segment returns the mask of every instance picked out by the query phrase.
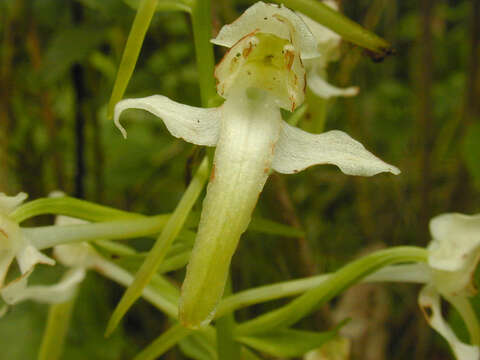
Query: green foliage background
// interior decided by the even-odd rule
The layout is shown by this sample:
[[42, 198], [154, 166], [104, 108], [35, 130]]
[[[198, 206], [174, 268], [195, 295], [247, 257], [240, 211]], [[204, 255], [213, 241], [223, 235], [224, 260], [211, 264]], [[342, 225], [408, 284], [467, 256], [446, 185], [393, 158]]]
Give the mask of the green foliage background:
[[[293, 176], [272, 175], [255, 211], [263, 217], [303, 228], [306, 239], [289, 239], [250, 233], [244, 235], [233, 261], [233, 286], [236, 291], [264, 284], [337, 269], [342, 264], [371, 249], [395, 245], [425, 245], [429, 242], [428, 219], [443, 212], [477, 213], [480, 190], [480, 46], [475, 31], [480, 15], [475, 13], [472, 0], [432, 0], [431, 19], [421, 6], [429, 1], [357, 0], [341, 2], [346, 15], [390, 41], [396, 49], [396, 55], [374, 64], [359, 48], [344, 43], [340, 61], [329, 68], [331, 82], [341, 85], [358, 85], [361, 90], [357, 97], [329, 102], [326, 129], [344, 129], [378, 156], [402, 169], [401, 176], [381, 175], [371, 178], [347, 177], [331, 166], [314, 167]], [[162, 124], [145, 112], [133, 111], [126, 115], [129, 137], [126, 142], [105, 113], [118, 65], [135, 12], [135, 1], [105, 0], [58, 1], [54, 0], [0, 0], [0, 191], [12, 194], [25, 190], [33, 200], [55, 190], [119, 208], [149, 214], [170, 212], [176, 205], [189, 179], [191, 158], [198, 149], [169, 135]], [[167, 327], [165, 317], [141, 300], [129, 312], [121, 330], [108, 339], [103, 338], [104, 327], [123, 289], [92, 273], [82, 286], [67, 341], [65, 359], [129, 359]], [[154, 17], [125, 98], [161, 94], [190, 105], [201, 105], [190, 20], [184, 13], [158, 12]], [[448, 359], [448, 352], [440, 338], [427, 328], [416, 304], [417, 287], [409, 285], [382, 286], [351, 295], [361, 308], [363, 303], [373, 301], [371, 318], [379, 319], [371, 334], [384, 337], [384, 359]], [[46, 305], [27, 303], [17, 306], [0, 321], [1, 357], [7, 359], [35, 359], [46, 317]], [[214, 31], [237, 17], [252, 1], [212, 1]], [[323, 330], [334, 324], [333, 316], [340, 299], [305, 321], [303, 325]], [[85, 138], [81, 148], [85, 156], [85, 171], [78, 172], [79, 156], [75, 126], [78, 115], [85, 121]], [[238, 318], [244, 320], [279, 304], [269, 303], [238, 312]], [[315, 107], [310, 107], [300, 125], [307, 129], [315, 118]], [[74, 80], [74, 66], [81, 67], [83, 90]], [[37, 276], [40, 282], [55, 276], [49, 268]], [[186, 358], [178, 349], [170, 352], [164, 359]], [[421, 32], [426, 22], [431, 30], [431, 45]], [[75, 184], [80, 179], [85, 186], [82, 193]], [[366, 350], [357, 354], [359, 359], [367, 359]], [[45, 224], [52, 220], [46, 217], [37, 221]], [[374, 343], [360, 339], [367, 348]], [[173, 274], [181, 282], [183, 273]], [[224, 50], [216, 49], [217, 60]], [[387, 314], [377, 317], [380, 308]]]

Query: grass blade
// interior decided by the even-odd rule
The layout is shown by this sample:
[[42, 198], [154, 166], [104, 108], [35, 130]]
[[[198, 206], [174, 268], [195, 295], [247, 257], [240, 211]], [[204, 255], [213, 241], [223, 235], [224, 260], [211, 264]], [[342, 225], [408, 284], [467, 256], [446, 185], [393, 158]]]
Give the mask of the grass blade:
[[126, 89], [129, 81], [132, 75], [147, 31], [158, 4], [158, 0], [142, 0], [139, 6], [131, 29], [127, 41], [121, 61], [112, 93], [108, 106], [107, 114], [108, 118], [112, 118], [115, 104], [121, 100]]
[[168, 330], [161, 335], [152, 343], [136, 356], [133, 360], [152, 360], [157, 358], [164, 353], [174, 346], [182, 339], [191, 333], [191, 330], [184, 327], [178, 323], [177, 323]]
[[171, 216], [144, 262], [136, 274], [134, 281], [128, 288], [113, 313], [106, 330], [107, 337], [116, 327], [124, 315], [130, 307], [141, 295], [143, 290], [157, 271], [169, 249], [173, 241], [178, 235], [182, 228], [194, 204], [198, 198], [203, 188], [208, 177], [208, 158], [205, 157], [198, 169], [196, 174], [181, 199], [177, 207]]

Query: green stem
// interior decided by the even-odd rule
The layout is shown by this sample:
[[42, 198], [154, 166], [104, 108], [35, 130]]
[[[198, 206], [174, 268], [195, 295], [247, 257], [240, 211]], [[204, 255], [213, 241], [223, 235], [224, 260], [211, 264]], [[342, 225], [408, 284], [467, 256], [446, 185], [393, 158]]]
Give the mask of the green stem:
[[354, 22], [340, 13], [316, 0], [272, 0], [307, 15], [314, 20], [342, 36], [346, 40], [373, 52], [372, 57], [376, 60], [380, 60], [393, 52], [390, 44], [375, 34], [365, 29], [360, 25]]
[[325, 127], [327, 111], [327, 107], [329, 100], [320, 97], [316, 95], [307, 87], [307, 98], [309, 107], [307, 112], [307, 116], [301, 124], [301, 128], [309, 132], [317, 134], [321, 133], [325, 131]]
[[163, 229], [171, 215], [157, 215], [159, 216], [148, 217], [137, 219], [125, 220], [88, 224], [38, 227], [32, 228], [22, 228], [22, 232], [32, 243], [38, 250], [49, 248], [57, 245], [87, 241], [92, 241], [102, 239], [118, 240], [146, 236], [158, 233]]
[[65, 341], [73, 311], [76, 297], [76, 293], [70, 300], [65, 302], [51, 305], [49, 309], [46, 327], [43, 336], [38, 357], [38, 360], [57, 360], [61, 358], [63, 352]]
[[295, 323], [305, 316], [312, 312], [315, 308], [328, 301], [351, 285], [368, 275], [385, 266], [396, 263], [407, 262], [426, 262], [428, 253], [426, 249], [414, 247], [396, 247], [394, 248], [378, 251], [348, 264], [339, 270], [327, 281], [323, 282], [319, 286], [308, 291], [285, 306], [260, 316], [252, 320], [245, 322], [237, 327], [237, 335], [243, 335], [257, 333], [262, 333], [280, 327], [287, 327]]
[[107, 326], [106, 337], [114, 330], [124, 315], [135, 301], [140, 297], [143, 290], [157, 271], [169, 249], [171, 244], [178, 235], [184, 225], [187, 218], [194, 204], [198, 198], [203, 188], [208, 177], [208, 159], [205, 157], [199, 167], [196, 174], [181, 199], [178, 205], [166, 224], [157, 240], [147, 256], [137, 273], [134, 282], [129, 286], [116, 308]]
[[202, 106], [205, 107], [214, 106], [210, 103], [216, 98], [216, 88], [214, 78], [214, 65], [215, 63], [213, 50], [213, 46], [210, 41], [212, 35], [211, 18], [211, 9], [210, 0], [195, 0], [192, 5], [191, 17], [194, 37], [194, 41], [196, 54], [197, 70], [199, 78]]
[[96, 204], [90, 202], [69, 197], [59, 197], [55, 198], [43, 198], [28, 202], [15, 209], [9, 216], [13, 220], [20, 223], [30, 218], [40, 215], [50, 214], [59, 215], [63, 215], [94, 222], [103, 221], [110, 221], [116, 219], [120, 219], [144, 217], [143, 215], [119, 210], [109, 207]]
[[[302, 279], [294, 280], [263, 286], [242, 291], [227, 297], [220, 303], [216, 317], [220, 317], [224, 315], [252, 305], [287, 297], [299, 295], [314, 288], [319, 286], [333, 277], [335, 273], [330, 274], [324, 274]], [[430, 273], [428, 268], [422, 264], [409, 264], [405, 265], [388, 266], [379, 270], [364, 278], [361, 282], [394, 282], [427, 283], [430, 279]]]
[[188, 329], [177, 323], [168, 330], [161, 335], [152, 343], [136, 356], [133, 360], [152, 360], [157, 358], [163, 354], [178, 343], [183, 338], [190, 334], [191, 330]]
[[479, 347], [480, 343], [480, 327], [476, 313], [469, 299], [465, 297], [457, 296], [443, 296], [453, 305], [460, 315], [465, 323], [469, 332], [470, 336], [470, 343]]
[[288, 123], [293, 126], [298, 126], [298, 124], [303, 118], [308, 111], [308, 105], [305, 103], [300, 106], [300, 107], [296, 109], [294, 113], [292, 113], [290, 117], [287, 120]]

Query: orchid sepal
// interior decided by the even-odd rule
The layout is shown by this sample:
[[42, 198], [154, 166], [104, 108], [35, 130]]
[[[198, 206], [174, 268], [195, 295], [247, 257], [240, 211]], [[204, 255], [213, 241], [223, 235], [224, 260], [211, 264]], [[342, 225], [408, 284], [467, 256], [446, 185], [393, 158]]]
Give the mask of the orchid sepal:
[[287, 174], [296, 173], [314, 165], [321, 164], [332, 164], [338, 166], [343, 173], [348, 175], [367, 176], [372, 176], [382, 172], [388, 172], [398, 175], [401, 171], [394, 166], [387, 164], [366, 150], [364, 146], [342, 131], [334, 130], [320, 134], [312, 134], [292, 126], [285, 122], [282, 122], [282, 131], [275, 150], [275, 154], [272, 166], [275, 171]]
[[135, 99], [126, 99], [119, 102], [115, 105], [114, 118], [115, 124], [125, 138], [127, 137], [127, 133], [124, 127], [120, 123], [119, 119], [122, 112], [127, 109], [141, 109], [149, 112], [162, 119], [168, 130], [174, 137], [183, 139], [188, 142], [198, 145], [211, 146], [215, 146], [217, 142], [220, 129], [220, 116], [218, 108], [209, 108], [205, 109], [191, 106], [175, 102], [164, 96], [157, 95]]
[[223, 26], [216, 38], [210, 40], [214, 44], [231, 48], [245, 36], [256, 32], [274, 35], [282, 39], [288, 40], [301, 54], [302, 59], [318, 57], [317, 42], [313, 34], [303, 20], [291, 10], [281, 5], [269, 4], [259, 1], [247, 9], [237, 20], [230, 24]]

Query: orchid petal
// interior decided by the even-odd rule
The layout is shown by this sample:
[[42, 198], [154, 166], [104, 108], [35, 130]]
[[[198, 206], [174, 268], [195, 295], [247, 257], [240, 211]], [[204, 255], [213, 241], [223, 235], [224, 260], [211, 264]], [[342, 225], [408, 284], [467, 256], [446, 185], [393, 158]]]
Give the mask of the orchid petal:
[[281, 115], [274, 98], [264, 91], [237, 89], [237, 93], [233, 93], [222, 106], [223, 122], [220, 139], [216, 149], [212, 173], [205, 198], [196, 240], [182, 288], [179, 310], [179, 318], [186, 327], [195, 328], [207, 325], [213, 317], [219, 301], [223, 293], [228, 274], [230, 262], [241, 235], [247, 228], [259, 195], [268, 177], [275, 144], [279, 136]]
[[332, 164], [338, 166], [343, 173], [350, 175], [371, 176], [383, 172], [390, 172], [397, 175], [401, 172], [397, 168], [384, 162], [366, 150], [363, 145], [343, 132], [336, 130], [314, 135], [297, 128], [291, 126], [285, 122], [282, 122], [282, 129], [280, 138], [276, 145], [272, 168], [278, 172], [287, 174], [299, 172], [310, 166], [318, 164]]
[[54, 247], [54, 256], [59, 262], [65, 266], [72, 267], [80, 267], [88, 269], [94, 267], [96, 263], [96, 260], [98, 255], [95, 251], [89, 244], [85, 243], [77, 243], [75, 244], [68, 244], [58, 245]]
[[175, 102], [164, 96], [158, 95], [154, 95], [149, 97], [134, 99], [125, 99], [116, 104], [114, 117], [116, 125], [126, 139], [126, 131], [119, 122], [120, 115], [124, 110], [132, 108], [145, 110], [162, 119], [170, 133], [175, 137], [183, 139], [188, 142], [199, 145], [211, 146], [215, 146], [218, 140], [220, 128], [220, 115], [217, 108], [210, 108], [204, 109], [190, 106]]
[[317, 41], [308, 27], [302, 19], [296, 14], [286, 7], [273, 4], [267, 4], [260, 1], [250, 7], [235, 21], [228, 25], [224, 25], [215, 39], [210, 40], [212, 43], [230, 48], [245, 36], [254, 33], [268, 33], [289, 41], [300, 51], [302, 60], [319, 56], [317, 49]]
[[480, 258], [480, 215], [471, 216], [455, 213], [441, 214], [430, 221], [430, 229], [433, 239], [429, 246], [429, 264], [434, 270], [435, 282], [440, 291], [452, 296], [463, 294], [473, 295], [476, 291], [472, 283], [472, 277]]
[[457, 213], [448, 213], [434, 217], [430, 222], [430, 229], [433, 239], [429, 247], [430, 254], [429, 259], [429, 265], [436, 269], [448, 271], [456, 271], [464, 268], [467, 261], [466, 258], [472, 256], [477, 257], [476, 253], [480, 247], [480, 215], [471, 216]]
[[480, 352], [478, 347], [465, 344], [459, 340], [448, 324], [443, 318], [441, 310], [440, 296], [433, 286], [427, 284], [421, 291], [419, 295], [418, 301], [421, 308], [427, 321], [433, 329], [443, 336], [451, 348], [457, 360], [472, 360], [480, 358]]
[[23, 202], [28, 196], [26, 193], [19, 193], [15, 196], [8, 196], [4, 193], [0, 193], [0, 214], [8, 215], [11, 212]]
[[78, 286], [83, 280], [86, 273], [84, 268], [77, 268], [69, 271], [59, 283], [52, 285], [43, 285], [27, 286], [28, 278], [31, 273], [31, 271], [25, 274], [20, 278], [12, 282], [1, 290], [1, 294], [6, 303], [12, 305], [28, 299], [44, 303], [59, 303], [67, 301], [73, 296]]
[[39, 263], [52, 266], [55, 265], [55, 260], [50, 258], [39, 251], [32, 245], [27, 245], [18, 252], [16, 256], [18, 264], [20, 268], [22, 275], [32, 270], [35, 265]]
[[334, 86], [329, 83], [315, 71], [313, 70], [307, 73], [307, 83], [309, 88], [318, 96], [325, 99], [328, 99], [332, 97], [350, 97], [355, 96], [359, 93], [359, 88], [354, 86], [345, 88], [341, 88]]

